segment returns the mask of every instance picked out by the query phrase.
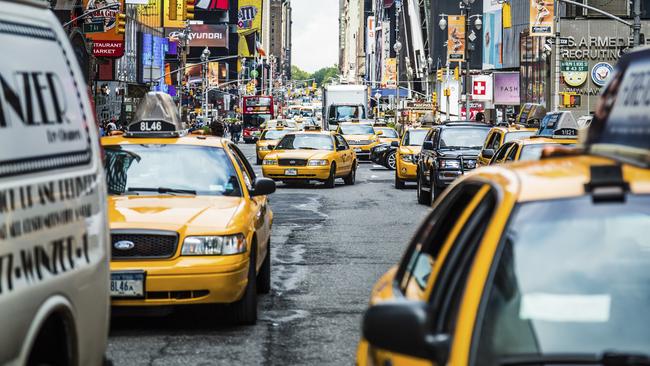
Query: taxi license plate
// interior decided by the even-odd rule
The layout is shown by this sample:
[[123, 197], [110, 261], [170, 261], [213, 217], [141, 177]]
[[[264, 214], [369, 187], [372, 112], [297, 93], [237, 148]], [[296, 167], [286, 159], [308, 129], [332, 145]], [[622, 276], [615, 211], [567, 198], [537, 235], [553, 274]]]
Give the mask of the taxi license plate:
[[140, 298], [144, 297], [145, 277], [145, 272], [138, 271], [134, 272], [112, 272], [111, 275], [110, 292], [112, 297], [127, 297]]
[[360, 148], [354, 148], [354, 151], [357, 152], [362, 152], [362, 149]]
[[290, 176], [296, 176], [298, 173], [296, 169], [286, 169], [285, 171], [285, 175]]

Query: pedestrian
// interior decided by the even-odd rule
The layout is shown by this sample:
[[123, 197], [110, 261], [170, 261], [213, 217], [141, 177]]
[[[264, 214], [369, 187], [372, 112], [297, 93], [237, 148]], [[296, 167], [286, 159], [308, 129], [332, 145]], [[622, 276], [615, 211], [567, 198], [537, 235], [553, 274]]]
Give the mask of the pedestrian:
[[212, 135], [220, 137], [224, 137], [224, 130], [225, 130], [223, 121], [222, 120], [218, 118], [214, 118], [210, 124], [210, 128]]
[[236, 143], [240, 142], [239, 141], [242, 129], [242, 127], [239, 121], [237, 121], [231, 125], [231, 129], [230, 131], [232, 138], [232, 140]]
[[477, 112], [476, 116], [475, 117], [475, 121], [478, 122], [484, 123], [485, 122], [484, 120], [485, 118], [483, 112]]

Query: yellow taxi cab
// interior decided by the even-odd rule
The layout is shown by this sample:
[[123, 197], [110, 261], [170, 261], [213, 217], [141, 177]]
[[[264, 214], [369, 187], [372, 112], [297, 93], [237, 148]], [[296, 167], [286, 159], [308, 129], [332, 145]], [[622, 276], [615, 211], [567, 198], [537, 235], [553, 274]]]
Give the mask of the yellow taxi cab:
[[356, 179], [357, 161], [356, 154], [340, 134], [327, 131], [322, 131], [316, 127], [311, 127], [306, 131], [291, 132], [285, 135], [271, 152], [264, 158], [262, 167], [263, 175], [276, 181], [282, 181], [286, 183], [298, 181], [319, 181], [324, 182], [327, 188], [334, 188], [336, 178], [343, 178], [346, 185], [353, 185]]
[[402, 189], [405, 187], [405, 182], [415, 182], [417, 179], [417, 157], [421, 150], [422, 145], [426, 136], [430, 129], [429, 127], [419, 127], [415, 128], [410, 128], [404, 132], [400, 142], [392, 141], [391, 146], [396, 147], [395, 166], [395, 188]]
[[265, 178], [258, 178], [242, 152], [229, 140], [208, 136], [186, 135], [170, 96], [163, 93], [149, 93], [141, 103], [133, 121], [123, 135], [102, 138], [109, 196], [108, 208], [111, 237], [111, 291], [113, 307], [147, 307], [201, 304], [225, 304], [231, 321], [252, 325], [257, 319], [257, 294], [270, 292], [270, 239], [273, 214], [268, 205], [267, 196], [275, 191], [275, 182]]
[[578, 131], [579, 126], [570, 111], [548, 113], [544, 118], [537, 133], [527, 138], [514, 140], [508, 142], [502, 145], [493, 155], [488, 165], [491, 165], [523, 160], [539, 160], [542, 156], [543, 152], [553, 148], [573, 148], [578, 142]]
[[279, 140], [287, 134], [287, 133], [297, 131], [297, 129], [293, 128], [286, 128], [281, 125], [276, 126], [278, 127], [273, 127], [264, 129], [256, 143], [256, 164], [261, 165], [264, 158], [268, 153], [274, 149]]
[[378, 134], [383, 134], [375, 130], [370, 123], [358, 122], [342, 122], [338, 124], [336, 132], [344, 137], [348, 144], [352, 146], [359, 159], [370, 160], [370, 150], [379, 143]]
[[510, 125], [506, 124], [493, 127], [488, 134], [481, 151], [478, 156], [477, 161], [477, 166], [484, 166], [489, 164], [490, 160], [498, 149], [506, 143], [526, 138], [538, 132], [538, 126], [530, 125], [525, 126], [516, 124]]
[[538, 161], [522, 161], [507, 165], [480, 168], [458, 180], [435, 201], [433, 210], [417, 231], [400, 263], [385, 274], [373, 289], [369, 308], [363, 318], [363, 337], [357, 352], [357, 365], [546, 365], [551, 364], [650, 365], [650, 318], [647, 285], [650, 281], [650, 149], [650, 121], [647, 104], [634, 102], [644, 97], [636, 88], [639, 73], [649, 71], [650, 49], [624, 56], [597, 105], [593, 124], [589, 128], [582, 153], [571, 155], [557, 154]]
[[385, 143], [390, 144], [394, 141], [399, 143], [399, 135], [395, 129], [390, 127], [384, 126], [374, 126], [375, 133], [378, 137], [379, 143]]

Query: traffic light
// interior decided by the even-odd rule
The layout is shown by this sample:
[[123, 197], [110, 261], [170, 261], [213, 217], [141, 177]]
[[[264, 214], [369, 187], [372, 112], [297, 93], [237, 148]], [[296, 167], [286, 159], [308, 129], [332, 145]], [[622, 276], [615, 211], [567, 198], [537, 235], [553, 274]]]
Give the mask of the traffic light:
[[437, 70], [436, 77], [437, 81], [443, 81], [444, 75], [444, 74], [446, 71], [445, 67]]
[[434, 91], [432, 94], [432, 100], [434, 104], [436, 104], [438, 99], [437, 94], [438, 93]]
[[560, 94], [562, 98], [562, 106], [566, 108], [572, 108], [577, 107], [581, 105], [581, 96], [573, 92], [560, 92]]
[[447, 97], [448, 97], [452, 94], [451, 93], [449, 88], [445, 88], [443, 91], [443, 95]]
[[195, 9], [195, 0], [184, 0], [185, 2], [185, 20], [190, 20], [194, 19], [195, 15], [194, 13]]
[[457, 65], [454, 70], [454, 80], [460, 80], [460, 75], [459, 77], [460, 71], [459, 73], [459, 68]]
[[125, 34], [126, 24], [126, 15], [123, 13], [118, 13], [116, 19], [116, 33], [119, 35], [123, 35]]

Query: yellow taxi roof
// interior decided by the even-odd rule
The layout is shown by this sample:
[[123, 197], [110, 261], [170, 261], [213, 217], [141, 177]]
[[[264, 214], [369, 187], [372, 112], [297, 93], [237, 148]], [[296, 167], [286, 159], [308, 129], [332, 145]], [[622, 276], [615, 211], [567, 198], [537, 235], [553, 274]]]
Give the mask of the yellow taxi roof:
[[526, 127], [522, 125], [509, 125], [507, 126], [498, 126], [492, 127], [492, 130], [499, 130], [505, 133], [511, 132], [526, 131], [536, 131], [539, 129], [531, 127]]
[[[589, 182], [591, 178], [590, 167], [597, 165], [614, 165], [618, 163], [612, 159], [598, 156], [582, 155], [582, 156], [549, 158], [538, 161], [521, 161], [508, 164], [484, 167], [471, 172], [463, 179], [486, 179], [497, 184], [505, 191], [513, 195], [517, 202], [522, 202], [574, 197], [586, 194], [584, 185]], [[650, 194], [650, 169], [645, 169], [629, 164], [623, 164], [622, 167], [624, 180], [629, 183], [631, 192], [638, 193]]]
[[561, 145], [570, 144], [577, 144], [579, 139], [575, 138], [558, 137], [552, 138], [554, 137], [548, 137], [533, 136], [523, 139], [517, 140], [517, 142], [523, 145], [527, 145], [550, 144], [563, 144]]
[[224, 147], [226, 139], [219, 137], [204, 135], [193, 135], [191, 134], [180, 137], [167, 138], [153, 137], [149, 138], [137, 137], [126, 137], [122, 135], [114, 136], [102, 137], [101, 142], [102, 145], [142, 144], [167, 144], [190, 145], [201, 146], [220, 147]]

